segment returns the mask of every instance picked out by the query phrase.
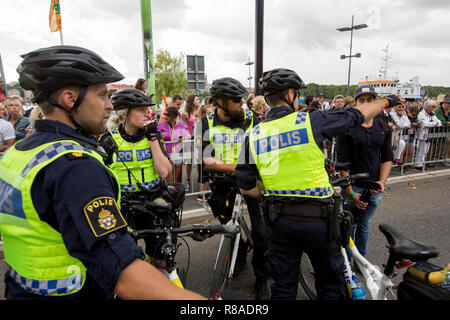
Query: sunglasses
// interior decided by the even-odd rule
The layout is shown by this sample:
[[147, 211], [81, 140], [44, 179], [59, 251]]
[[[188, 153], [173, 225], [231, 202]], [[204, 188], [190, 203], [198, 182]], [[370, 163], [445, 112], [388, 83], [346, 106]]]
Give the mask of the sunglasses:
[[231, 99], [234, 103], [238, 103], [242, 101], [242, 98], [241, 97], [237, 97], [235, 98], [231, 98]]

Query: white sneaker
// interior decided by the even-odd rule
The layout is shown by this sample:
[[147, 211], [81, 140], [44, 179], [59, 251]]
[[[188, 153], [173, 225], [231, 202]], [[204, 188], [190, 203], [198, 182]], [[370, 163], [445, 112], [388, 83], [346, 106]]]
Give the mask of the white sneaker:
[[185, 188], [186, 193], [187, 192], [190, 191], [190, 184], [188, 183], [186, 183]]

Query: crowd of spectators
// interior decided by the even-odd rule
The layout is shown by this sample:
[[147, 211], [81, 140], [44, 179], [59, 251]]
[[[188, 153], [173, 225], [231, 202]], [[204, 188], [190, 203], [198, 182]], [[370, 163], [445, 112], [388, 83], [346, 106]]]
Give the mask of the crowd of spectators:
[[[386, 107], [379, 116], [384, 122], [388, 124], [392, 131], [392, 146], [394, 154], [394, 159], [393, 164], [402, 168], [403, 172], [407, 172], [412, 168], [419, 170], [423, 170], [424, 163], [427, 159], [432, 160], [444, 159], [443, 166], [449, 166], [448, 160], [449, 156], [450, 142], [444, 138], [430, 138], [429, 136], [434, 133], [444, 133], [448, 132], [448, 115], [450, 107], [450, 95], [443, 94], [436, 98], [428, 99], [426, 98], [421, 101], [406, 101], [394, 108]], [[315, 96], [306, 96], [299, 105], [299, 111], [309, 112], [331, 110], [344, 110], [348, 108], [355, 107], [355, 98], [350, 96], [337, 95], [329, 102], [325, 101], [323, 93], [318, 92]], [[264, 120], [267, 112], [261, 114], [260, 100], [264, 103], [264, 98], [260, 96], [248, 98], [247, 103], [248, 108], [256, 114], [260, 120]], [[327, 155], [331, 152], [331, 142], [327, 140], [324, 151]], [[435, 167], [430, 162], [427, 167]]]
[[[402, 166], [403, 171], [408, 171], [408, 166], [421, 171], [427, 158], [434, 160], [438, 156], [445, 159], [443, 165], [448, 166], [450, 144], [447, 138], [430, 138], [430, 133], [441, 132], [448, 132], [448, 117], [450, 106], [450, 95], [441, 95], [437, 98], [420, 101], [406, 101], [392, 109], [387, 108], [378, 116], [388, 124], [392, 131], [392, 147], [394, 155], [394, 165]], [[149, 114], [152, 119], [157, 121], [169, 155], [173, 154], [172, 163], [175, 169], [174, 174], [167, 179], [173, 182], [182, 182], [183, 167], [186, 175], [185, 180], [186, 191], [194, 190], [191, 180], [192, 164], [188, 156], [179, 156], [179, 154], [191, 155], [193, 151], [192, 144], [186, 142], [194, 140], [194, 127], [205, 117], [214, 110], [213, 101], [211, 97], [204, 99], [202, 104], [198, 95], [189, 95], [185, 101], [181, 95], [175, 94], [170, 99], [167, 108], [157, 105], [149, 110]], [[0, 153], [5, 151], [16, 142], [33, 132], [34, 120], [44, 117], [38, 106], [29, 111], [30, 117], [25, 117], [24, 102], [20, 96], [5, 97], [0, 104]], [[298, 111], [310, 112], [335, 111], [355, 107], [355, 98], [350, 96], [337, 95], [328, 101], [324, 99], [324, 93], [317, 92], [315, 96], [307, 96], [300, 100]], [[244, 105], [246, 109], [251, 110], [260, 121], [264, 121], [269, 111], [263, 96], [256, 96], [250, 93]], [[136, 81], [134, 88], [146, 92], [146, 81], [141, 78]], [[325, 156], [330, 156], [332, 151], [332, 141], [327, 141], [324, 147]], [[207, 190], [207, 185], [198, 178], [198, 191]], [[108, 93], [110, 98], [118, 89], [110, 89]], [[200, 177], [201, 164], [194, 167]], [[426, 166], [432, 167], [433, 163]], [[0, 94], [1, 100], [3, 90]]]

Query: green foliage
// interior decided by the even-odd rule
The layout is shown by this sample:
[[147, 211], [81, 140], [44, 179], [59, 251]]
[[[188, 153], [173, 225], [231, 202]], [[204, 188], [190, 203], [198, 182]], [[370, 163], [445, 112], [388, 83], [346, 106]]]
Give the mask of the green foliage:
[[[347, 85], [321, 85], [313, 83], [308, 83], [306, 89], [301, 90], [301, 95], [305, 97], [309, 95], [315, 96], [317, 92], [323, 93], [325, 99], [330, 101], [337, 95], [342, 95], [345, 97], [347, 94]], [[430, 98], [436, 98], [440, 94], [450, 93], [450, 87], [436, 86], [421, 86], [421, 90], [422, 89], [426, 91], [426, 95]], [[350, 88], [350, 96], [353, 96], [357, 85], [351, 85]]]
[[437, 98], [438, 95], [443, 94], [450, 94], [450, 87], [436, 86], [421, 86], [421, 90], [425, 90], [426, 94], [427, 97], [432, 98]]
[[155, 63], [155, 77], [156, 97], [156, 101], [160, 103], [162, 100], [165, 93], [169, 97], [175, 94], [179, 94], [183, 96], [186, 92], [187, 88], [186, 70], [185, 63], [185, 57], [183, 53], [178, 56], [172, 56], [168, 50], [161, 50], [156, 54]]
[[24, 94], [24, 89], [20, 86], [18, 82], [11, 82], [7, 84], [7, 91], [12, 90], [18, 90], [20, 92], [20, 96], [22, 97], [26, 96]]
[[[301, 90], [301, 95], [305, 97], [308, 96], [315, 96], [319, 92], [323, 93], [326, 100], [332, 100], [336, 95], [340, 95], [347, 96], [347, 85], [321, 85], [313, 83], [308, 83], [306, 89]], [[353, 96], [354, 92], [358, 85], [351, 85], [350, 88], [350, 96]]]

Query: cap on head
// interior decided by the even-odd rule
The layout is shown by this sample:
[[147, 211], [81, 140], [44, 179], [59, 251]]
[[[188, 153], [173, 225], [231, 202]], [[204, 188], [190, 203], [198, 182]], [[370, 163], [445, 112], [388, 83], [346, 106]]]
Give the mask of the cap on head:
[[150, 106], [155, 105], [151, 98], [141, 91], [136, 89], [124, 89], [113, 94], [111, 98], [111, 102], [113, 105], [115, 110], [120, 110], [120, 109], [137, 107], [144, 106]]
[[52, 46], [54, 47], [42, 48], [22, 55], [23, 60], [17, 68], [19, 75], [19, 84], [25, 89], [34, 91], [35, 95], [39, 101], [39, 96], [44, 95], [49, 96], [52, 92], [69, 84], [77, 84], [86, 86], [103, 83], [109, 83], [121, 80], [125, 77], [95, 53], [87, 49], [75, 46]]
[[279, 68], [273, 70], [264, 72], [259, 82], [259, 89], [260, 93], [266, 96], [275, 93], [279, 93], [287, 89], [292, 89], [297, 90], [301, 89], [306, 88], [306, 85], [296, 72], [288, 69]]
[[364, 85], [355, 89], [355, 93], [354, 97], [355, 101], [362, 95], [368, 94], [373, 96], [375, 98], [377, 97], [377, 93], [372, 85]]
[[443, 101], [439, 104], [446, 103], [450, 103], [450, 94], [446, 94], [443, 99]]

